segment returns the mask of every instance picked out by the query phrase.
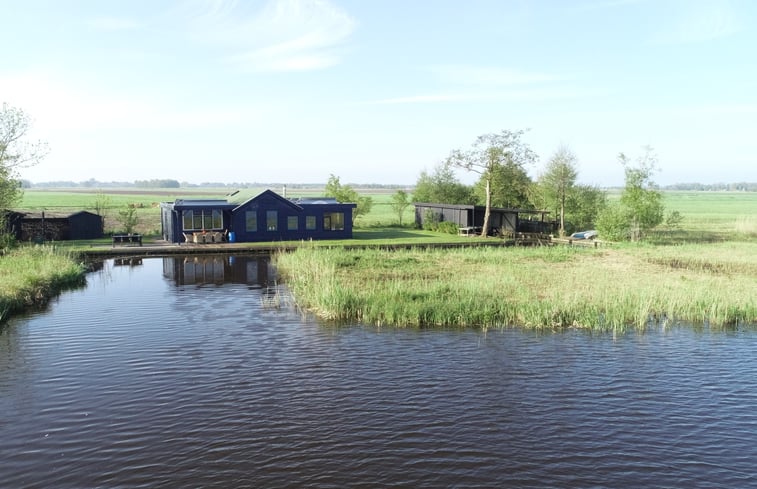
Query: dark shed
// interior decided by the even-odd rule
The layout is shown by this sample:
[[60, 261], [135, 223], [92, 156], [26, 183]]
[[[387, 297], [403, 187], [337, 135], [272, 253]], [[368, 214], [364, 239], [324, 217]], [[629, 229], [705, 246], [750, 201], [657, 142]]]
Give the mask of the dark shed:
[[[486, 206], [427, 203], [415, 203], [415, 222], [418, 227], [422, 227], [430, 221], [437, 222], [452, 222], [460, 228], [478, 228], [483, 226]], [[531, 232], [550, 233], [554, 231], [554, 222], [545, 220], [549, 211], [538, 210], [503, 208], [491, 208], [489, 226], [492, 234], [511, 232]]]
[[6, 215], [6, 228], [18, 241], [46, 240], [44, 241], [97, 239], [104, 237], [102, 216], [86, 211], [69, 212], [49, 211], [8, 211]]

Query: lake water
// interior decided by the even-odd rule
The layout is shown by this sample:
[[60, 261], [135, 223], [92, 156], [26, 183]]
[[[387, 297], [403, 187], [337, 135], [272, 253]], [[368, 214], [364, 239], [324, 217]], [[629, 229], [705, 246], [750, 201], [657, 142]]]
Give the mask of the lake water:
[[0, 332], [0, 488], [137, 488], [246, 487], [287, 488], [406, 487], [410, 488], [469, 487], [628, 487], [757, 488], [757, 333], [749, 328], [720, 331], [684, 326], [615, 335], [573, 331], [546, 333], [518, 330], [409, 330], [363, 326], [335, 327], [321, 324], [294, 311], [267, 260], [256, 257], [203, 256], [109, 261], [89, 276], [87, 288], [64, 293], [47, 310], [12, 320]]

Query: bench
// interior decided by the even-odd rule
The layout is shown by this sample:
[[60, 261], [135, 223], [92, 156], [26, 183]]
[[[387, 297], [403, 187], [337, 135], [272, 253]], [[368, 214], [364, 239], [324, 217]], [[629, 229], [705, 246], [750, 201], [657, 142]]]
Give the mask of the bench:
[[139, 244], [139, 246], [142, 246], [142, 234], [127, 234], [125, 235], [112, 235], [112, 245], [114, 248], [116, 244]]

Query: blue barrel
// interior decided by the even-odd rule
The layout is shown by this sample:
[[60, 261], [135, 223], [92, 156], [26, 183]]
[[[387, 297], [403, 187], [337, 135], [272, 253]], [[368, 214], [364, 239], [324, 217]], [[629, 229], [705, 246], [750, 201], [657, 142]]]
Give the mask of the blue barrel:
[[233, 232], [229, 232], [228, 239], [229, 237], [229, 242], [233, 243], [234, 241], [235, 243], [236, 239], [235, 232], [231, 231]]

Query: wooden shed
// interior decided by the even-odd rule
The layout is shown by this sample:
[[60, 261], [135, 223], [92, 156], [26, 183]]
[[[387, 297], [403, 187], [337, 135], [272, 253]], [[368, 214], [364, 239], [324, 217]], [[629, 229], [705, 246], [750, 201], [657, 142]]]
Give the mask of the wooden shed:
[[[555, 231], [555, 222], [546, 219], [550, 211], [538, 210], [492, 207], [490, 214], [489, 228], [492, 235], [516, 232], [543, 233], [548, 234]], [[485, 214], [485, 206], [426, 203], [415, 203], [415, 222], [417, 226], [422, 228], [430, 220], [434, 222], [451, 222], [460, 228], [471, 229], [482, 228]]]
[[6, 216], [6, 228], [18, 241], [50, 241], [96, 239], [104, 237], [103, 222], [101, 216], [87, 211], [66, 212], [56, 211], [7, 211]]

